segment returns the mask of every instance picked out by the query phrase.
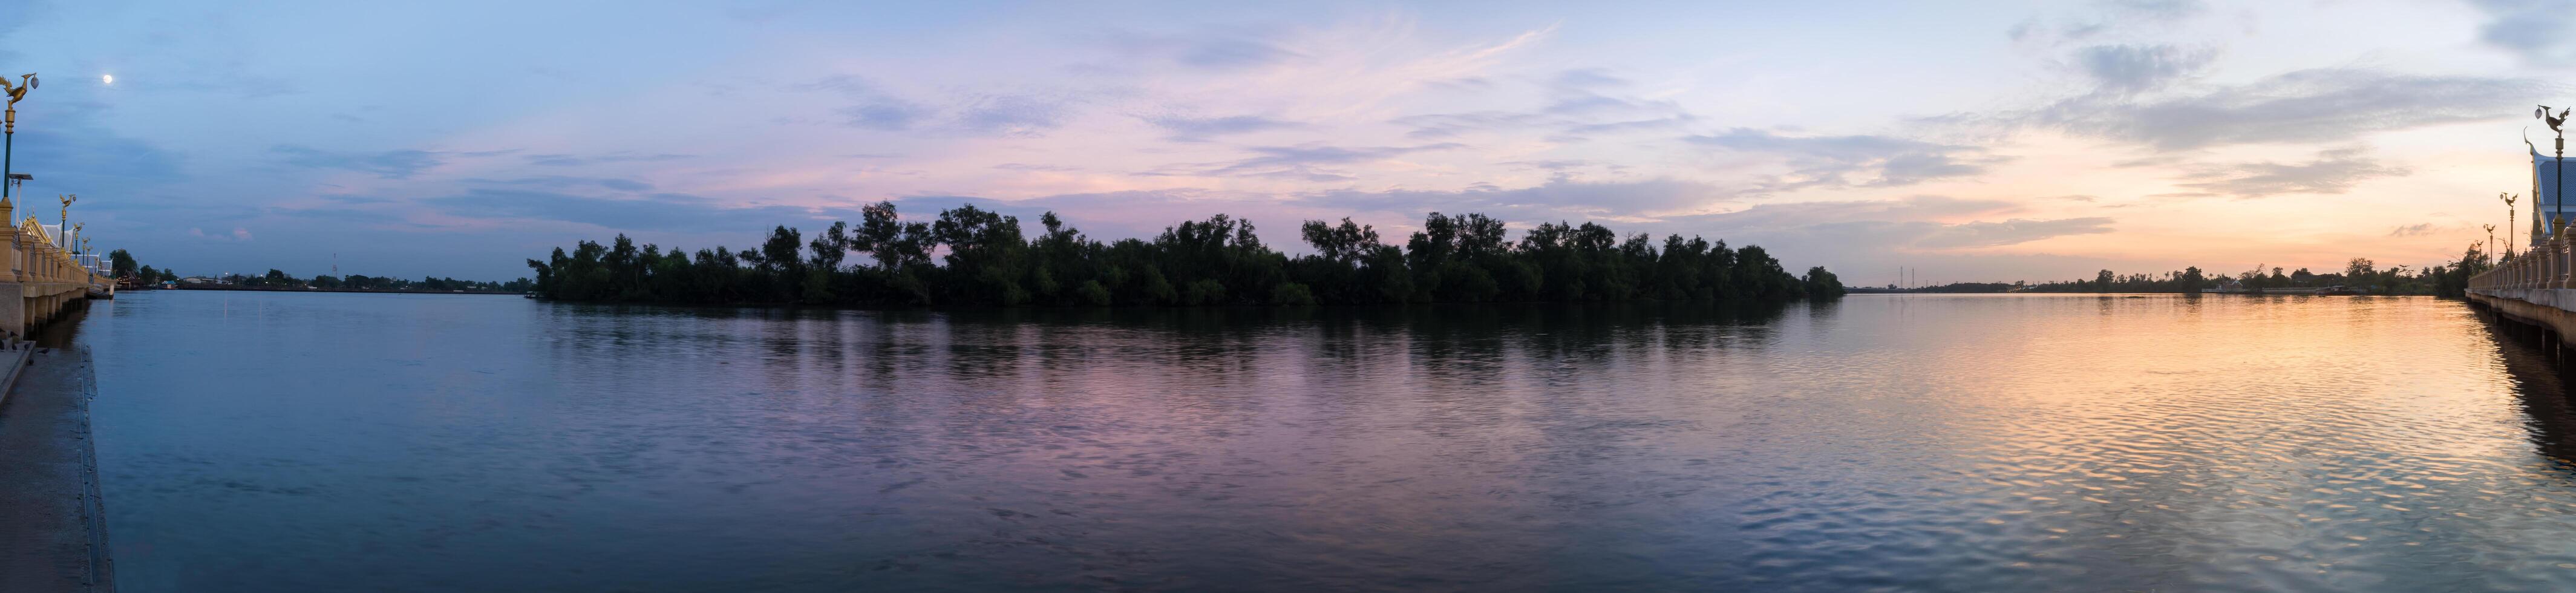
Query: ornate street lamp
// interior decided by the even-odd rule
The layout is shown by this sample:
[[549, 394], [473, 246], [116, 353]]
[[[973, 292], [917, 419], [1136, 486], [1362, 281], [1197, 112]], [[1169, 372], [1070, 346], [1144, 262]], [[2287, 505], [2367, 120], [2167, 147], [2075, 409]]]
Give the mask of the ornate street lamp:
[[[2562, 109], [2554, 116], [2549, 113], [2549, 106], [2540, 105], [2534, 116], [2544, 121], [2556, 134], [2554, 174], [2557, 177], [2553, 193], [2557, 198], [2553, 204], [2553, 219], [2550, 224], [2563, 226], [2564, 206], [2564, 180], [2563, 176], [2564, 136], [2562, 126], [2571, 109]], [[2557, 227], [2551, 227], [2553, 239], [2557, 233]]]
[[61, 225], [58, 229], [59, 240], [58, 246], [69, 250], [69, 236], [71, 228], [68, 218], [68, 206], [77, 201], [77, 194], [66, 194], [59, 197], [62, 206], [60, 221]]
[[2505, 251], [2510, 252], [2514, 237], [2514, 232], [2515, 211], [2513, 207], [2519, 195], [2501, 192], [2498, 197], [2508, 205], [2508, 224], [2505, 228], [2508, 232], [2507, 241], [2504, 245]]
[[[23, 74], [21, 84], [12, 85], [4, 77], [0, 77], [0, 93], [7, 95], [7, 103], [5, 119], [5, 128], [0, 128], [0, 149], [0, 174], [8, 174], [11, 154], [13, 147], [15, 114], [14, 105], [22, 99], [28, 91], [37, 87], [39, 83], [35, 73]], [[18, 179], [14, 174], [7, 176], [11, 184], [0, 184], [0, 198], [7, 198], [10, 186]]]

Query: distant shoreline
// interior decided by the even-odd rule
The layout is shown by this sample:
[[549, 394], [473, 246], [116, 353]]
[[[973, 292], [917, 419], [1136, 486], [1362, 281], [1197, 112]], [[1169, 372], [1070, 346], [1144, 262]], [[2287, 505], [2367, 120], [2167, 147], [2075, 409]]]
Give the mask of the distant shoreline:
[[386, 294], [468, 294], [491, 295], [520, 295], [524, 293], [501, 291], [457, 290], [443, 291], [358, 289], [336, 288], [323, 289], [319, 288], [285, 288], [191, 285], [179, 285], [172, 288], [158, 288], [142, 290], [175, 290], [309, 293], [363, 293]]

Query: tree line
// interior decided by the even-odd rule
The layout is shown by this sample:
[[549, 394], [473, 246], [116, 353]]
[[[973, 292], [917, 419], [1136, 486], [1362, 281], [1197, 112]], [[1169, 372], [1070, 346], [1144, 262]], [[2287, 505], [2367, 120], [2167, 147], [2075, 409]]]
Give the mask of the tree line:
[[2207, 274], [2198, 266], [2160, 274], [2116, 274], [2110, 270], [2100, 270], [2093, 278], [2031, 284], [2024, 282], [1965, 282], [1915, 288], [1911, 292], [1952, 293], [2034, 292], [2055, 293], [2194, 293], [2215, 290], [2225, 281], [2243, 289], [2258, 291], [2269, 288], [2318, 288], [2341, 286], [2377, 295], [2430, 295], [2448, 297], [2464, 297], [2468, 278], [2494, 267], [2499, 262], [2473, 243], [2459, 259], [2419, 268], [2401, 265], [2382, 269], [2369, 258], [2350, 258], [2344, 270], [2315, 273], [2305, 267], [2286, 272], [2283, 267], [2258, 266], [2231, 276]]
[[1658, 243], [1645, 233], [1623, 236], [1594, 223], [1540, 225], [1509, 241], [1504, 222], [1482, 214], [1430, 215], [1402, 246], [1385, 244], [1376, 228], [1351, 221], [1305, 220], [1299, 234], [1316, 252], [1292, 258], [1261, 243], [1251, 222], [1221, 214], [1168, 227], [1154, 238], [1101, 241], [1088, 237], [1049, 211], [1039, 218], [1041, 233], [1028, 238], [1017, 218], [968, 205], [942, 211], [931, 220], [904, 219], [889, 201], [863, 207], [858, 223], [836, 222], [812, 238], [781, 225], [756, 249], [664, 249], [619, 235], [607, 244], [580, 240], [570, 252], [557, 247], [545, 261], [528, 260], [540, 296], [567, 301], [702, 304], [796, 304], [858, 306], [1118, 306], [1273, 305], [1528, 301], [1711, 300], [1785, 300], [1842, 297], [1842, 283], [1822, 266], [1794, 275], [1761, 248], [1670, 235]]
[[534, 289], [534, 282], [525, 277], [504, 282], [463, 280], [443, 277], [425, 277], [418, 281], [392, 277], [378, 277], [356, 274], [344, 276], [318, 275], [308, 279], [296, 277], [276, 269], [269, 269], [265, 275], [233, 277], [231, 284], [244, 287], [278, 289], [358, 290], [399, 292], [501, 292], [522, 293]]
[[[526, 278], [500, 282], [462, 280], [453, 278], [427, 277], [417, 281], [402, 278], [369, 276], [354, 274], [345, 276], [317, 275], [308, 279], [290, 275], [278, 269], [270, 269], [262, 276], [229, 276], [217, 279], [229, 285], [256, 288], [283, 289], [302, 289], [363, 290], [401, 292], [444, 292], [465, 291], [518, 293], [533, 290], [534, 282]], [[142, 264], [126, 250], [116, 248], [107, 255], [113, 277], [147, 283], [177, 282], [181, 278], [174, 272]]]

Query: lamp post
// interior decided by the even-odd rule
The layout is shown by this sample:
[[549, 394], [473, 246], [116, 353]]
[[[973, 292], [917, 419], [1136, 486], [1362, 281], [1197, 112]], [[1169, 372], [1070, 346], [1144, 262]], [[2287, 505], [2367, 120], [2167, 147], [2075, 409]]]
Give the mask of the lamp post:
[[77, 201], [77, 194], [66, 194], [59, 197], [61, 203], [60, 222], [58, 229], [59, 238], [57, 246], [69, 251], [69, 238], [72, 227], [68, 221], [68, 206]]
[[2514, 231], [2515, 211], [2513, 206], [2517, 199], [2517, 195], [2501, 192], [2498, 197], [2508, 205], [2507, 241], [2504, 245], [2504, 249], [2509, 253], [2514, 239]]
[[2564, 206], [2564, 180], [2563, 175], [2564, 141], [2563, 124], [2571, 109], [2562, 109], [2555, 115], [2550, 115], [2548, 106], [2541, 105], [2534, 116], [2544, 121], [2556, 135], [2554, 148], [2556, 160], [2553, 173], [2556, 177], [2553, 195], [2558, 199], [2552, 200], [2553, 214], [2549, 226], [2553, 239], [2557, 236], [2559, 226], [2563, 226]]
[[[5, 94], [7, 98], [5, 117], [5, 128], [0, 128], [0, 175], [13, 181], [17, 178], [13, 175], [8, 175], [13, 154], [15, 113], [14, 105], [22, 99], [28, 91], [38, 87], [38, 80], [36, 74], [30, 73], [22, 76], [22, 82], [13, 86], [4, 77], [0, 77], [0, 94]], [[0, 198], [8, 197], [10, 184], [0, 184]]]

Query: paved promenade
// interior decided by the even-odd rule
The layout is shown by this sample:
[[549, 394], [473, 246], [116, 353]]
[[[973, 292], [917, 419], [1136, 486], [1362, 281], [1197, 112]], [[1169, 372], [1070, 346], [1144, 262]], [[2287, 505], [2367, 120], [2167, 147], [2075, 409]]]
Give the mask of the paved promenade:
[[[34, 354], [0, 405], [0, 591], [33, 593], [114, 591], [112, 567], [109, 563], [88, 406], [97, 389], [88, 352], [45, 349]], [[17, 361], [19, 352], [0, 352], [0, 360]]]

